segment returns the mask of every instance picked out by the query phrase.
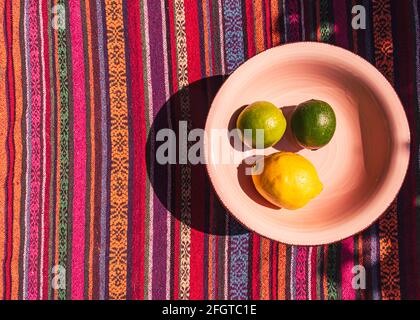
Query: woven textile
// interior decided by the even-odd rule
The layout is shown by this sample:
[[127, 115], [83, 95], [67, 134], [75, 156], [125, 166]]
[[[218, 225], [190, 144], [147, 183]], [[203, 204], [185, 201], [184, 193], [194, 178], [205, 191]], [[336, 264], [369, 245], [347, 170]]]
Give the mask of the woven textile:
[[[7, 299], [397, 299], [420, 298], [420, 203], [419, 149], [420, 67], [420, 0], [177, 0], [0, 0], [0, 298]], [[164, 127], [175, 130], [203, 128], [211, 101], [225, 78], [247, 59], [268, 48], [296, 41], [318, 41], [331, 43], [355, 52], [377, 67], [394, 86], [405, 108], [411, 131], [411, 157], [406, 179], [397, 197], [379, 221], [363, 232], [333, 245], [312, 247], [289, 246], [266, 239], [244, 228], [222, 206], [209, 181], [203, 164], [160, 165], [154, 155], [160, 143], [155, 134]], [[352, 29], [353, 9], [358, 4], [366, 11], [366, 29]], [[358, 289], [352, 283], [354, 276], [364, 271], [366, 276], [366, 288]]]

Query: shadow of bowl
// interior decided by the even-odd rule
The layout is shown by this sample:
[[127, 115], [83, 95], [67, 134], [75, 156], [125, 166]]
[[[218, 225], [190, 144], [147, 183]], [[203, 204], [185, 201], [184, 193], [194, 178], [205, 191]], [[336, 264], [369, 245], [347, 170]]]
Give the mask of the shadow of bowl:
[[250, 170], [258, 159], [263, 156], [251, 156], [246, 158], [241, 162], [237, 168], [237, 175], [239, 184], [242, 189], [247, 195], [250, 198], [260, 205], [267, 207], [271, 209], [281, 209], [274, 205], [261, 196], [256, 189], [253, 183], [252, 178], [250, 174]]
[[[208, 112], [214, 97], [226, 78], [225, 76], [214, 76], [196, 81], [172, 95], [166, 103], [156, 113], [148, 135], [144, 153], [146, 160], [148, 178], [153, 188], [153, 201], [154, 219], [161, 221], [168, 210], [174, 218], [194, 229], [204, 233], [224, 236], [242, 234], [250, 232], [232, 218], [228, 218], [229, 213], [222, 204], [214, 191], [206, 170], [205, 163], [192, 164], [189, 162], [181, 165], [180, 143], [185, 144], [186, 137], [182, 135], [180, 125], [181, 121], [188, 123], [188, 132], [194, 129], [204, 129]], [[156, 136], [161, 130], [172, 131], [175, 139], [171, 141], [175, 147], [171, 152], [175, 152], [176, 163], [163, 163], [157, 160], [157, 150], [165, 144], [169, 144], [169, 140], [161, 141]], [[191, 146], [204, 141], [189, 141], [187, 144], [189, 151]]]

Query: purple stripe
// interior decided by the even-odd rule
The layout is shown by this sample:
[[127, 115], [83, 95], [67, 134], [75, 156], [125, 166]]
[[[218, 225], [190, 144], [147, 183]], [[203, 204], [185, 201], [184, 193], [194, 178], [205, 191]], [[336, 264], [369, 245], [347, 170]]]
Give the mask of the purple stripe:
[[293, 42], [302, 40], [301, 39], [301, 32], [300, 28], [301, 26], [300, 19], [301, 17], [299, 9], [299, 4], [298, 0], [291, 0], [285, 3], [285, 4], [287, 12], [288, 20], [287, 19], [288, 25], [287, 34], [289, 42]]
[[379, 225], [375, 224], [371, 227], [371, 245], [370, 250], [371, 248], [371, 252], [370, 260], [372, 264], [372, 299], [375, 300], [379, 300], [380, 298], [379, 281], [379, 246], [378, 229], [377, 231], [378, 226]]
[[[167, 230], [167, 226], [166, 222], [167, 212], [165, 207], [159, 199], [157, 194], [166, 196], [162, 201], [167, 201], [167, 182], [168, 180], [167, 169], [156, 164], [154, 168], [153, 176], [155, 192], [153, 198], [153, 205], [154, 209], [153, 213], [153, 251], [158, 254], [153, 254], [152, 279], [152, 299], [166, 299], [166, 251], [167, 243], [166, 238]], [[152, 82], [153, 94], [152, 98], [154, 118], [160, 118], [163, 122], [166, 117], [157, 117], [158, 112], [165, 103], [165, 91], [163, 46], [161, 34], [162, 32], [162, 26], [161, 5], [160, 1], [150, 0], [148, 2], [149, 30], [149, 37], [154, 40], [150, 42], [151, 76]], [[165, 128], [169, 125], [166, 123], [154, 123], [154, 127]]]
[[104, 43], [103, 24], [103, 20], [101, 1], [97, 0], [96, 3], [98, 27], [98, 44], [99, 58], [100, 80], [101, 114], [101, 135], [102, 153], [101, 174], [102, 172], [101, 181], [101, 203], [100, 226], [99, 275], [99, 299], [104, 299], [106, 290], [106, 265], [105, 261], [106, 243], [106, 220], [108, 209], [107, 182], [108, 166], [107, 168], [108, 158], [108, 138], [107, 119], [108, 101], [106, 95], [106, 86], [105, 81], [106, 77], [105, 70], [105, 63], [104, 52], [105, 48]]

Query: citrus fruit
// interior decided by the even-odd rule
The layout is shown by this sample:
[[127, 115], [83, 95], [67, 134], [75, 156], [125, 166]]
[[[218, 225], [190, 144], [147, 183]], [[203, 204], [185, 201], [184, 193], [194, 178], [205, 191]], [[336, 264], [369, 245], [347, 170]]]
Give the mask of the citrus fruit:
[[298, 105], [293, 114], [291, 120], [291, 127], [294, 135], [300, 145], [305, 148], [315, 150], [325, 146], [333, 137], [336, 127], [336, 119], [335, 114], [331, 106], [327, 103], [323, 101], [314, 99], [302, 103]]
[[277, 206], [291, 210], [294, 210], [305, 206], [310, 200], [319, 195], [323, 188], [315, 168], [310, 161], [301, 155], [289, 152], [277, 152], [258, 160], [253, 168], [252, 177], [253, 182], [258, 192], [268, 201]]
[[[247, 106], [239, 115], [237, 121], [237, 128], [240, 129], [242, 138], [246, 144], [254, 148], [261, 147], [262, 143], [264, 148], [270, 147], [279, 141], [282, 137], [286, 129], [286, 120], [281, 110], [271, 103], [266, 101], [257, 101]], [[257, 136], [259, 138], [257, 129], [263, 129], [263, 143], [259, 142], [257, 146]], [[249, 134], [244, 130], [249, 129]]]

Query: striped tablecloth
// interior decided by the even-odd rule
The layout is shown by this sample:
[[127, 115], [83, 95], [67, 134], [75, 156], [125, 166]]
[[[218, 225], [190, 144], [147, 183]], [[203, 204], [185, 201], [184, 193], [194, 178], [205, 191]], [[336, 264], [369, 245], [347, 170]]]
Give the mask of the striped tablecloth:
[[[420, 37], [419, 0], [166, 0], [49, 0], [0, 0], [0, 298], [7, 299], [380, 299], [419, 298], [420, 223], [419, 218], [419, 157]], [[375, 65], [395, 87], [406, 110], [411, 130], [411, 158], [407, 176], [398, 196], [380, 220], [366, 231], [333, 245], [312, 247], [290, 246], [271, 241], [245, 229], [224, 209], [212, 189], [203, 165], [184, 165], [162, 166], [154, 161], [157, 144], [155, 134], [159, 128], [176, 128], [182, 119], [190, 129], [203, 127], [210, 102], [224, 78], [250, 57], [268, 48], [293, 41], [321, 41], [335, 44], [355, 52]], [[355, 30], [351, 27], [354, 5], [362, 5], [366, 11], [366, 29]], [[356, 265], [362, 265], [366, 274], [366, 289], [354, 289], [353, 275], [364, 271]]]

